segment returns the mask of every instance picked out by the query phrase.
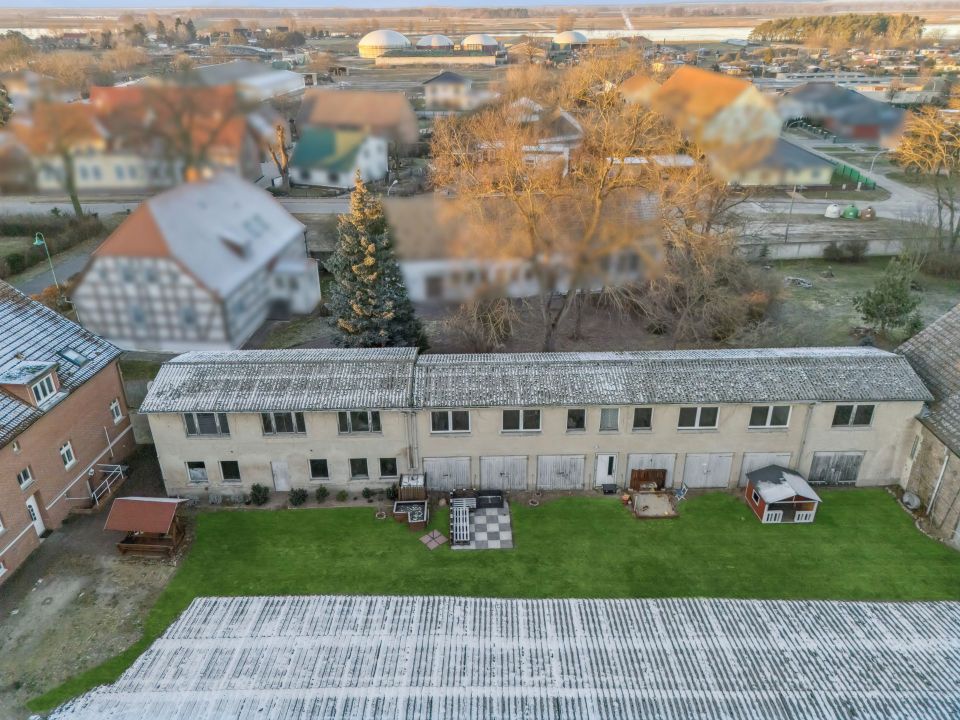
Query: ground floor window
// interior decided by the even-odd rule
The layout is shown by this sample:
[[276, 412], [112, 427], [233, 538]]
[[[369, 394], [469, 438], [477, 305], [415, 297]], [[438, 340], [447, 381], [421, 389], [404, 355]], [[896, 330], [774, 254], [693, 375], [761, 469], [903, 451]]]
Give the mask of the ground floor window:
[[68, 441], [60, 447], [59, 452], [65, 469], [72, 467], [76, 461], [71, 442]]
[[380, 466], [380, 476], [386, 478], [398, 477], [398, 467], [396, 458], [380, 458], [379, 462]]
[[365, 479], [369, 477], [367, 460], [364, 458], [354, 459], [349, 460], [350, 463], [351, 479]]
[[208, 478], [205, 462], [199, 461], [188, 461], [186, 464], [189, 482], [202, 483], [207, 482]]
[[329, 479], [329, 474], [328, 463], [326, 459], [310, 459], [310, 475], [312, 480], [322, 480]]
[[32, 472], [29, 467], [26, 467], [17, 474], [17, 480], [20, 488], [24, 488], [33, 482]]
[[111, 415], [115, 424], [122, 420], [122, 414], [120, 404], [118, 399], [114, 399], [110, 404], [110, 409]]
[[224, 482], [238, 482], [241, 480], [241, 476], [238, 461], [220, 461], [221, 473]]

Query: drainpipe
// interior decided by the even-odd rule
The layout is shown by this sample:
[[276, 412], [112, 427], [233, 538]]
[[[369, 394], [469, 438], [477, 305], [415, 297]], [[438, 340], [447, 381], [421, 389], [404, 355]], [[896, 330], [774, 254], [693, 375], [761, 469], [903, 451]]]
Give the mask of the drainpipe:
[[945, 445], [944, 450], [944, 456], [940, 472], [928, 505], [927, 511], [927, 515], [932, 518], [933, 516], [933, 509], [940, 490], [947, 466], [949, 458], [949, 449]]
[[811, 421], [814, 408], [817, 403], [809, 403], [807, 406], [807, 410], [796, 463], [797, 470], [800, 471], [802, 461], [805, 450], [808, 432]]

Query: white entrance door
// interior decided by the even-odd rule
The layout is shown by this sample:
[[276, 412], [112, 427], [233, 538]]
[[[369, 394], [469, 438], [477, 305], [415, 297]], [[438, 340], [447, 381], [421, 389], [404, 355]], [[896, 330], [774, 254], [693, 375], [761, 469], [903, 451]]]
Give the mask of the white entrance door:
[[485, 456], [480, 458], [480, 489], [518, 490], [527, 490], [527, 456]]
[[288, 465], [286, 461], [271, 461], [271, 466], [275, 490], [280, 491], [288, 491], [291, 489], [290, 482], [290, 478]]
[[584, 465], [585, 457], [581, 455], [540, 455], [538, 459], [538, 470], [536, 488], [547, 490], [584, 490]]
[[597, 453], [596, 460], [595, 486], [600, 486], [606, 484], [617, 484], [616, 470], [617, 470], [617, 454], [603, 454]]
[[30, 496], [26, 501], [26, 506], [28, 514], [33, 524], [35, 530], [38, 536], [42, 536], [46, 530], [45, 525], [41, 516], [38, 504], [34, 496]]
[[744, 453], [742, 464], [738, 487], [746, 487], [747, 483], [747, 474], [761, 468], [771, 465], [777, 465], [788, 468], [790, 467], [791, 453]]
[[729, 482], [732, 464], [732, 453], [714, 453], [710, 454], [687, 454], [684, 462], [683, 481], [686, 486], [692, 488], [726, 488]]
[[443, 458], [424, 458], [423, 463], [426, 485], [429, 490], [452, 490], [472, 487], [471, 478], [471, 468], [470, 457], [447, 457]]

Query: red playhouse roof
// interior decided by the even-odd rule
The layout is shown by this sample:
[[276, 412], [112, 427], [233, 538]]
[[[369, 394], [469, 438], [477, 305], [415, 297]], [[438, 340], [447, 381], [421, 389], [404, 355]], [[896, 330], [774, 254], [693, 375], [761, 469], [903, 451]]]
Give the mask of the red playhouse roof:
[[116, 499], [113, 503], [105, 525], [104, 529], [128, 532], [138, 532], [164, 534], [168, 534], [174, 521], [178, 505], [185, 501], [181, 499], [168, 498], [126, 497]]

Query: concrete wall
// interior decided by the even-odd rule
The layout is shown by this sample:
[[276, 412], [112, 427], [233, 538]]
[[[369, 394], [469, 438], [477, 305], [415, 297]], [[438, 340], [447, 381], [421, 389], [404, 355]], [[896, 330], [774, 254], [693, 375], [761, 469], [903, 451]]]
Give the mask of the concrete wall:
[[917, 445], [912, 461], [909, 465], [905, 489], [918, 495], [923, 503], [923, 511], [926, 515], [924, 523], [928, 532], [942, 538], [951, 540], [960, 547], [960, 457], [951, 451], [926, 427], [918, 424], [916, 433]]
[[[72, 507], [86, 505], [90, 494], [88, 470], [97, 464], [118, 463], [132, 451], [134, 444], [127, 410], [116, 363], [112, 363], [70, 394], [38, 421], [17, 437], [18, 450], [11, 443], [0, 449], [0, 519], [4, 527], [0, 534], [0, 560], [7, 570], [0, 578], [0, 584], [40, 543], [26, 509], [26, 500], [32, 496], [39, 507], [44, 524], [50, 530], [60, 526]], [[68, 440], [71, 444], [76, 462], [65, 469], [58, 450]], [[34, 481], [22, 488], [18, 485], [17, 474], [28, 466]], [[119, 398], [122, 416], [116, 423], [110, 411], [110, 402]]]
[[[759, 259], [763, 257], [772, 260], [808, 259], [813, 258], [822, 259], [825, 248], [833, 241], [837, 241], [842, 244], [846, 237], [841, 236], [837, 238], [825, 237], [821, 240], [805, 240], [783, 242], [782, 237], [778, 239], [758, 241], [752, 238], [742, 238], [738, 240], [738, 246], [741, 252], [749, 259]], [[867, 240], [866, 256], [897, 256], [902, 252], [903, 248], [902, 240], [894, 239]]]
[[[382, 411], [382, 434], [339, 435], [335, 413], [305, 413], [306, 434], [264, 437], [258, 414], [230, 414], [231, 436], [225, 438], [187, 437], [180, 414], [155, 414], [149, 418], [168, 494], [196, 494], [208, 491], [228, 492], [229, 487], [247, 489], [255, 482], [272, 486], [271, 459], [288, 462], [292, 487], [310, 487], [308, 458], [326, 458], [330, 468], [329, 486], [351, 488], [393, 482], [379, 479], [377, 459], [396, 456], [400, 473], [423, 466], [423, 458], [470, 457], [470, 483], [480, 484], [480, 457], [527, 456], [527, 488], [535, 488], [538, 455], [583, 455], [585, 459], [584, 488], [594, 487], [597, 454], [616, 454], [616, 482], [626, 484], [629, 454], [676, 454], [671, 476], [675, 484], [679, 484], [688, 454], [731, 454], [730, 468], [723, 487], [737, 487], [745, 453], [788, 454], [790, 465], [807, 474], [815, 452], [862, 452], [864, 456], [856, 483], [861, 486], [901, 483], [915, 419], [923, 404], [916, 402], [877, 403], [870, 428], [831, 428], [835, 403], [794, 404], [787, 429], [748, 429], [752, 405], [720, 405], [718, 429], [678, 430], [679, 405], [654, 406], [652, 430], [632, 432], [633, 406], [621, 406], [619, 431], [599, 431], [600, 407], [586, 407], [586, 431], [566, 431], [567, 407], [542, 407], [540, 432], [503, 432], [501, 407], [470, 410], [470, 433], [431, 433], [429, 411], [413, 412], [409, 428], [402, 411]], [[219, 478], [218, 460], [239, 460], [243, 482], [224, 488]], [[204, 461], [207, 465], [209, 488], [189, 483], [185, 467], [186, 461]], [[371, 478], [357, 482], [349, 478], [349, 458], [368, 457]]]

